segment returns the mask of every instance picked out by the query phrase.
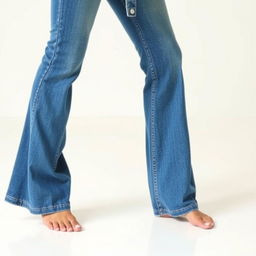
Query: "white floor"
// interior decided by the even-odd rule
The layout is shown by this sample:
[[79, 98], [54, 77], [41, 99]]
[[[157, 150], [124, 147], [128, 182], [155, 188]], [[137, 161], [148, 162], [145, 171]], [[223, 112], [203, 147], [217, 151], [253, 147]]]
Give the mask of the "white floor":
[[252, 256], [256, 255], [256, 215], [256, 173], [255, 169], [256, 157], [256, 119], [251, 118], [231, 119], [224, 118], [194, 119], [189, 120], [191, 146], [192, 152], [192, 163], [197, 186], [197, 198], [200, 210], [212, 216], [216, 223], [215, 228], [208, 230], [193, 226], [187, 222], [176, 219], [154, 217], [150, 202], [147, 180], [144, 133], [144, 117], [118, 117], [79, 118], [70, 116], [67, 129], [67, 141], [63, 152], [72, 173], [71, 202], [73, 211], [77, 218], [84, 227], [84, 231], [75, 233], [52, 231], [42, 224], [40, 215], [32, 215], [26, 208], [15, 206], [3, 201], [14, 161], [24, 119], [4, 118], [0, 119], [0, 154], [1, 182], [0, 191], [1, 195], [0, 208], [1, 213], [0, 224], [1, 228], [0, 235], [1, 255], [8, 256], [47, 255], [78, 256], [82, 255], [97, 256], [131, 255], [136, 256], [178, 256], [182, 255], [187, 256], [236, 256], [241, 255]]

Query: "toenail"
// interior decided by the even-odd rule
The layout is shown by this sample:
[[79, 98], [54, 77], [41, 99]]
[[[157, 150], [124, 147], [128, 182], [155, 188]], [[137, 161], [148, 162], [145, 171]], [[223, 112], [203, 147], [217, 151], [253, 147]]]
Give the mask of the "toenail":
[[207, 222], [203, 223], [208, 226], [212, 223]]

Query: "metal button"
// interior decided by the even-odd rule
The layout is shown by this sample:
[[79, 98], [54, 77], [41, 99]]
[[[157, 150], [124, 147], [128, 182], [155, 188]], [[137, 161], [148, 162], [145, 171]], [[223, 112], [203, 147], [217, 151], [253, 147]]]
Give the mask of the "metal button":
[[130, 9], [130, 14], [134, 15], [133, 14], [135, 13], [135, 9], [133, 8]]

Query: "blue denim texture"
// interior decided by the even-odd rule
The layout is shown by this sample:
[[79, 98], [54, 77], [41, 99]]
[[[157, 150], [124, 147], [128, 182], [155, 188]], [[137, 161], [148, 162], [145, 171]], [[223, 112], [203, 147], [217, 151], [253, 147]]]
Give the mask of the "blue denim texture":
[[[22, 134], [5, 201], [17, 205], [25, 207], [33, 214], [45, 214], [70, 209], [70, 192], [71, 180], [70, 171], [62, 151], [65, 145], [66, 135], [66, 126], [70, 110], [72, 95], [72, 84], [80, 74], [91, 30], [100, 4], [100, 0], [51, 0], [51, 24], [50, 37], [48, 41], [32, 87]], [[149, 191], [154, 215], [169, 214], [173, 216], [179, 216], [198, 208], [195, 185], [191, 162], [190, 146], [186, 112], [181, 50], [175, 37], [170, 21], [165, 0], [137, 0], [136, 17], [127, 16], [126, 10], [126, 0], [107, 0], [134, 44], [136, 50], [140, 57], [140, 67], [145, 74], [145, 84], [143, 90], [145, 121], [145, 148], [147, 167]]]

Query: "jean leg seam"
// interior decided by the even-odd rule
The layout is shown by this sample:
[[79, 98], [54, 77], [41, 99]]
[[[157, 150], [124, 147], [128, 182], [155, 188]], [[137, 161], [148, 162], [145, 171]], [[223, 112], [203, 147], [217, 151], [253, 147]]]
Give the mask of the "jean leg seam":
[[40, 80], [37, 90], [36, 90], [32, 106], [32, 113], [34, 113], [36, 104], [39, 96], [39, 91], [46, 76], [49, 72], [53, 62], [56, 57], [57, 49], [58, 49], [59, 37], [62, 19], [63, 13], [63, 0], [60, 0], [58, 8], [57, 29], [58, 27], [56, 41], [53, 47], [54, 49], [53, 55], [52, 56]]
[[155, 123], [156, 101], [156, 83], [158, 82], [158, 78], [156, 70], [151, 51], [146, 41], [141, 28], [138, 23], [134, 19], [136, 18], [132, 19], [132, 23], [134, 24], [142, 43], [144, 50], [147, 54], [147, 57], [150, 65], [152, 69], [151, 72], [152, 77], [151, 94], [151, 113], [150, 117], [151, 123], [151, 131], [150, 135], [151, 139], [151, 148], [152, 164], [153, 180], [155, 199], [157, 204], [158, 210], [161, 213], [163, 210], [159, 197], [159, 194], [157, 172], [158, 168], [157, 167], [157, 163], [155, 135]]
[[146, 54], [148, 61], [149, 61], [152, 78], [152, 81], [157, 80], [158, 80], [158, 74], [157, 76], [156, 66], [153, 60], [152, 53], [149, 46], [148, 45], [143, 34], [141, 27], [138, 22], [135, 21], [136, 18], [134, 17], [135, 18], [130, 18], [132, 23], [133, 23], [136, 29], [135, 29], [138, 33], [140, 40], [141, 38], [142, 45]]
[[[157, 80], [157, 74], [155, 64], [153, 60], [152, 54], [149, 47], [148, 46], [145, 39], [144, 40], [143, 33], [141, 27], [140, 27], [138, 22], [135, 22], [136, 18], [137, 17], [130, 17], [128, 18], [135, 27], [135, 30], [140, 39], [142, 43], [142, 46], [144, 50], [146, 55], [149, 62], [150, 70], [151, 70], [152, 80]], [[124, 7], [125, 7], [125, 0], [123, 0], [121, 1]]]
[[158, 210], [161, 214], [163, 212], [164, 208], [161, 204], [159, 197], [158, 183], [157, 176], [157, 159], [156, 155], [155, 136], [155, 121], [154, 123], [155, 117], [155, 104], [156, 100], [155, 98], [156, 92], [156, 88], [155, 84], [157, 83], [158, 79], [156, 67], [152, 56], [153, 56], [149, 46], [147, 44], [146, 40], [144, 39], [142, 30], [138, 23], [139, 22], [135, 22], [136, 17], [132, 18], [131, 19], [132, 24], [133, 23], [135, 27], [139, 37], [142, 43], [142, 46], [145, 52], [150, 65], [152, 78], [151, 97], [151, 135], [150, 133], [151, 139], [151, 150], [152, 160], [153, 180], [155, 199], [157, 204]]
[[[42, 86], [42, 84], [44, 81], [44, 80], [52, 67], [53, 61], [56, 59], [58, 47], [60, 45], [58, 45], [60, 37], [60, 32], [62, 23], [63, 11], [64, 7], [63, 9], [64, 0], [59, 0], [58, 10], [57, 25], [57, 32], [56, 41], [53, 47], [54, 50], [51, 58], [40, 80], [37, 90], [36, 90], [32, 106], [31, 105], [32, 113], [33, 114], [34, 114], [36, 106], [37, 101], [38, 103], [39, 92]], [[58, 154], [58, 150], [54, 157], [53, 167], [55, 171], [55, 169], [57, 166]], [[31, 130], [32, 130], [34, 122], [34, 115], [32, 115], [31, 122]]]

